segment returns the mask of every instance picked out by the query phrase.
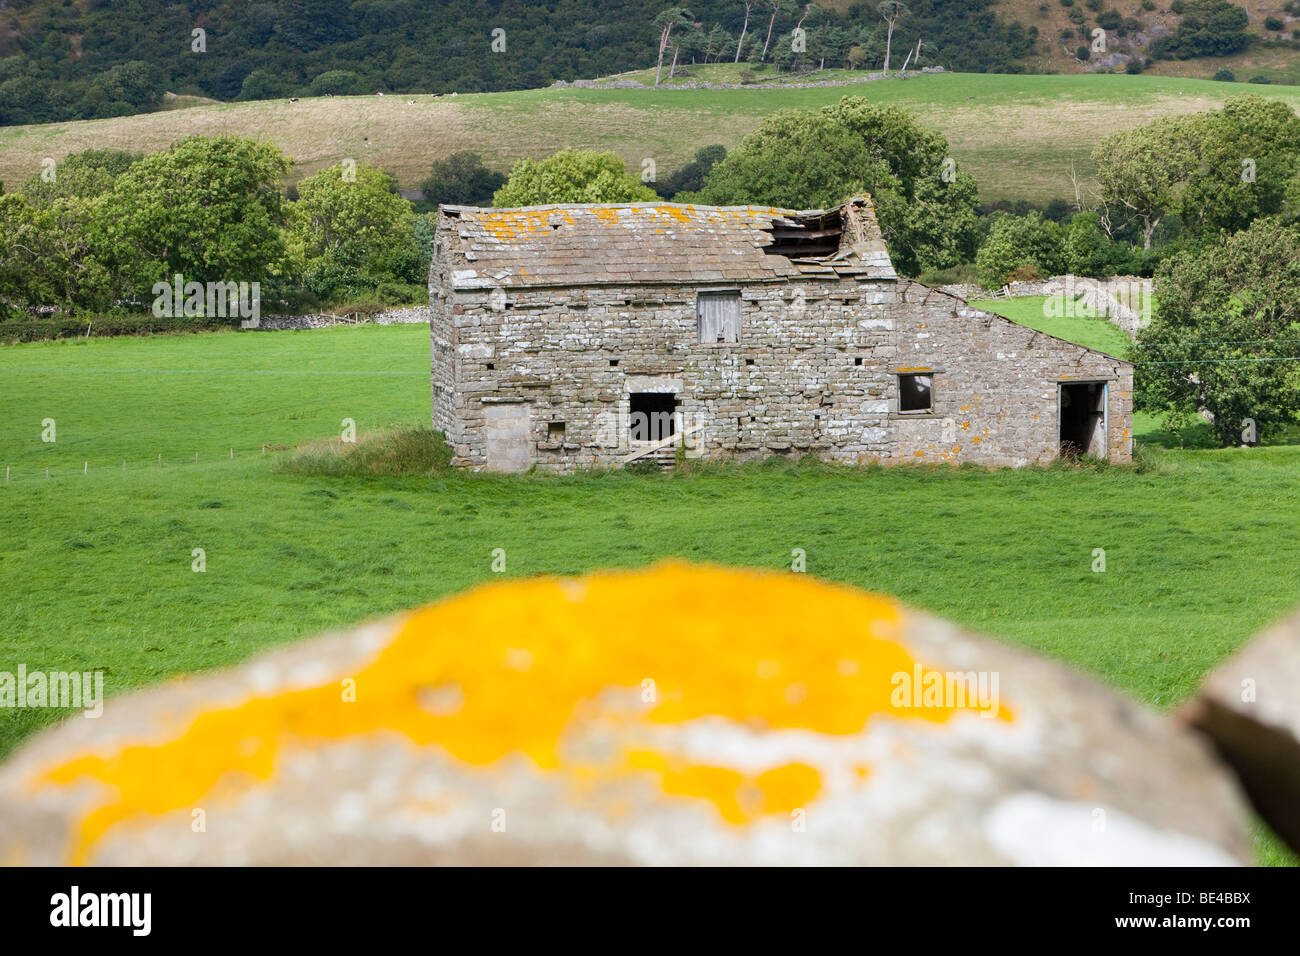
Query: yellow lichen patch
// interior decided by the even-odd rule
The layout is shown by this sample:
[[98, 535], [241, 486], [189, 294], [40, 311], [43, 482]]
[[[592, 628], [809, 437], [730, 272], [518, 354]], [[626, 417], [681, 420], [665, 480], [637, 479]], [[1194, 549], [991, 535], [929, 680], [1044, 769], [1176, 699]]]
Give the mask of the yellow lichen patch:
[[571, 226], [575, 223], [572, 214], [566, 210], [539, 208], [501, 211], [484, 210], [476, 214], [476, 220], [482, 227], [485, 233], [499, 241], [506, 242], [531, 235], [543, 234], [551, 229], [552, 224], [565, 224]]
[[656, 752], [640, 750], [629, 753], [629, 767], [650, 771], [658, 777], [664, 793], [705, 799], [714, 804], [723, 819], [732, 824], [746, 824], [763, 815], [784, 814], [805, 806], [816, 798], [821, 788], [821, 774], [816, 768], [800, 763], [785, 764], [751, 776], [727, 767], [692, 764], [679, 760], [671, 760]]
[[670, 761], [661, 754], [651, 751], [634, 751], [629, 754], [629, 766], [634, 769], [650, 771], [658, 776], [665, 794], [706, 799], [713, 803], [725, 821], [741, 825], [749, 820], [751, 813], [741, 806], [742, 788], [746, 782], [745, 776], [737, 770], [723, 767], [690, 764], [680, 761]]
[[688, 212], [675, 205], [661, 205], [653, 207], [655, 212], [664, 218], [672, 220], [684, 224], [691, 222], [696, 216], [693, 206]]
[[[490, 765], [511, 754], [522, 754], [543, 770], [568, 773], [575, 782], [615, 774], [649, 775], [668, 794], [710, 801], [727, 821], [738, 823], [804, 806], [818, 797], [822, 778], [815, 767], [782, 762], [757, 772], [728, 766], [724, 747], [713, 761], [689, 760], [646, 741], [687, 722], [719, 719], [747, 732], [797, 730], [832, 735], [856, 734], [877, 715], [942, 722], [967, 706], [895, 706], [893, 675], [913, 673], [914, 660], [899, 642], [902, 616], [894, 601], [797, 575], [667, 563], [643, 571], [601, 572], [579, 579], [530, 578], [491, 584], [414, 612], [402, 620], [390, 641], [359, 673], [202, 712], [174, 736], [124, 746], [112, 753], [87, 753], [47, 770], [34, 785], [73, 785], [89, 778], [105, 785], [102, 801], [81, 820], [75, 862], [84, 862], [95, 842], [116, 824], [193, 807], [206, 798], [236, 795], [273, 777], [284, 750], [383, 732], [400, 734], [418, 747], [432, 747], [467, 765]], [[620, 688], [641, 706], [613, 721], [626, 737], [625, 754], [608, 767], [592, 768], [565, 762], [562, 745], [567, 729], [601, 709], [602, 694]], [[339, 692], [344, 677], [355, 679], [355, 695]]]
[[762, 799], [762, 812], [766, 814], [783, 814], [806, 805], [815, 799], [821, 788], [821, 774], [816, 768], [800, 763], [790, 763], [766, 771], [758, 775], [755, 782]]

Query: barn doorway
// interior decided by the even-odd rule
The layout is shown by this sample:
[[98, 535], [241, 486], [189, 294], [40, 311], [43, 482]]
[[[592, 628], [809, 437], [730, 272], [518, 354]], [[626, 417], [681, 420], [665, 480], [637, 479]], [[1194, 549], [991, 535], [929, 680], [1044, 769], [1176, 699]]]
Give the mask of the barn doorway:
[[1106, 459], [1107, 405], [1107, 384], [1103, 382], [1082, 382], [1078, 383], [1062, 383], [1059, 387], [1059, 425], [1060, 457], [1074, 459], [1089, 456]]
[[676, 424], [677, 396], [673, 393], [643, 392], [630, 393], [629, 414], [629, 436], [632, 443], [641, 443], [656, 442], [668, 438], [676, 434]]
[[513, 404], [485, 405], [485, 441], [486, 463], [489, 470], [505, 472], [520, 472], [528, 470], [532, 464], [534, 442], [529, 405]]

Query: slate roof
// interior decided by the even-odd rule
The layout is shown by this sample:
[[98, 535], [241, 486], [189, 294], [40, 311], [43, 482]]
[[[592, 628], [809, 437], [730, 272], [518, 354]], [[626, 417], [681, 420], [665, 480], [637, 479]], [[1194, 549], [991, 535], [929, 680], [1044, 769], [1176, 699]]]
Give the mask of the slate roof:
[[[660, 203], [555, 205], [507, 209], [442, 206], [439, 229], [453, 231], [450, 262], [453, 289], [684, 283], [691, 284], [783, 280], [803, 276], [896, 278], [869, 197], [862, 196], [836, 210], [796, 211], [760, 206], [722, 207]], [[845, 223], [837, 250], [828, 255], [795, 259], [762, 251], [775, 241], [773, 229], [785, 234], [804, 231], [817, 219]]]

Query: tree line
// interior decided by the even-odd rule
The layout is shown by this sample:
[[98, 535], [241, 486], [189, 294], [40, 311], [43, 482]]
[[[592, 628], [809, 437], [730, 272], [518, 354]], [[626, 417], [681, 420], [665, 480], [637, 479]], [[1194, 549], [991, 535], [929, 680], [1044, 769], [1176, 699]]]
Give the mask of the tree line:
[[280, 184], [291, 163], [275, 145], [243, 138], [195, 136], [145, 156], [114, 150], [87, 150], [34, 173], [16, 192], [0, 193], [0, 320], [39, 314], [147, 311], [155, 284], [181, 275], [186, 283], [258, 283], [264, 310], [298, 311], [357, 298], [392, 303], [423, 300], [431, 243], [431, 223], [396, 192], [393, 178], [376, 167], [348, 162], [327, 168], [285, 191]]

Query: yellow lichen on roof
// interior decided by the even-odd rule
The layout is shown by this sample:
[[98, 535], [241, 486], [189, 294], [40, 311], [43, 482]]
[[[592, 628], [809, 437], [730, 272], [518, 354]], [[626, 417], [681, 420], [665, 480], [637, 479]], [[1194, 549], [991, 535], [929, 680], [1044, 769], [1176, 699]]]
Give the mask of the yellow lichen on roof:
[[[529, 578], [490, 584], [414, 612], [402, 620], [387, 645], [360, 671], [305, 689], [285, 691], [198, 713], [186, 728], [162, 740], [142, 740], [109, 753], [87, 753], [43, 772], [34, 786], [71, 786], [89, 779], [104, 783], [103, 800], [83, 817], [74, 862], [82, 862], [108, 829], [134, 818], [191, 809], [214, 793], [239, 793], [273, 777], [282, 751], [379, 733], [398, 733], [417, 746], [435, 748], [466, 765], [487, 766], [511, 754], [524, 754], [539, 770], [590, 778], [592, 774], [638, 775], [655, 781], [664, 793], [712, 803], [726, 821], [739, 825], [815, 801], [823, 783], [817, 767], [787, 761], [757, 771], [729, 765], [725, 751], [709, 761], [691, 760], [653, 745], [656, 735], [692, 721], [721, 719], [749, 732], [793, 730], [832, 735], [854, 735], [879, 716], [943, 722], [965, 707], [894, 705], [894, 675], [913, 673], [914, 659], [899, 641], [904, 614], [893, 600], [791, 574], [694, 566], [673, 562], [638, 571], [598, 572], [579, 579]], [[607, 768], [580, 767], [563, 757], [565, 731], [612, 688], [622, 688], [640, 704], [627, 719], [623, 754]], [[355, 679], [355, 700], [347, 700], [339, 681]], [[655, 690], [646, 703], [647, 680]]]
[[537, 209], [503, 210], [482, 210], [476, 214], [476, 219], [486, 233], [501, 241], [509, 241], [531, 235], [543, 234], [551, 229], [551, 224], [557, 220], [571, 226], [575, 223], [571, 212], [562, 210], [539, 208]]
[[689, 225], [735, 221], [747, 221], [780, 214], [775, 208], [751, 207], [723, 208], [684, 206], [666, 203], [658, 205], [592, 205], [584, 207], [543, 207], [501, 210], [481, 209], [473, 212], [473, 219], [487, 235], [500, 241], [508, 241], [547, 234], [557, 222], [571, 226], [576, 224], [575, 215], [590, 215], [605, 225], [636, 227], [648, 221]]

